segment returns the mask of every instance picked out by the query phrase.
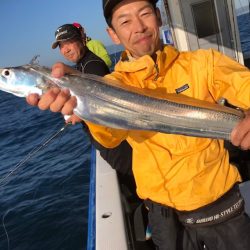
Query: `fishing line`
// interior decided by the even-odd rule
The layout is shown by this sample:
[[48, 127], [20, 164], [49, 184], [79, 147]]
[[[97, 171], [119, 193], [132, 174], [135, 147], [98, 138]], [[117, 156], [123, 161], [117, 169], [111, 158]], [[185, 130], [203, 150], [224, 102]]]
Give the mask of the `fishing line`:
[[55, 133], [46, 140], [46, 141], [39, 145], [29, 152], [27, 156], [19, 162], [16, 165], [8, 174], [1, 179], [0, 180], [0, 187], [4, 186], [8, 180], [8, 178], [12, 175], [22, 166], [38, 152], [44, 148], [54, 139], [64, 131], [71, 123], [67, 123]]
[[4, 220], [7, 215], [9, 211], [8, 209], [7, 212], [3, 215], [2, 222], [5, 234], [7, 239], [8, 249], [9, 250], [10, 248], [10, 243], [9, 236], [4, 223]]
[[[51, 136], [42, 143], [29, 152], [27, 156], [19, 162], [16, 165], [7, 175], [0, 180], [0, 187], [4, 186], [8, 180], [11, 175], [12, 175], [22, 166], [38, 152], [44, 148], [53, 140], [61, 134], [68, 126], [72, 124], [73, 123], [66, 123], [63, 127], [58, 130]], [[10, 241], [9, 237], [5, 224], [5, 218], [9, 212], [11, 210], [7, 210], [7, 212], [3, 215], [2, 220], [3, 229], [6, 236], [8, 248], [8, 250], [10, 249]]]

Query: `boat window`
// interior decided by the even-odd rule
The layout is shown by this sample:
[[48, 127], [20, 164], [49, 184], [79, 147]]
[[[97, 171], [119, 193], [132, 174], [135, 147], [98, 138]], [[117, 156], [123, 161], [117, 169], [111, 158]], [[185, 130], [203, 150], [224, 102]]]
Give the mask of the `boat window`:
[[218, 33], [218, 27], [217, 20], [214, 15], [213, 13], [215, 13], [213, 3], [210, 1], [205, 1], [201, 3], [192, 4], [191, 7], [197, 32], [198, 38], [201, 38], [213, 35], [217, 33]]

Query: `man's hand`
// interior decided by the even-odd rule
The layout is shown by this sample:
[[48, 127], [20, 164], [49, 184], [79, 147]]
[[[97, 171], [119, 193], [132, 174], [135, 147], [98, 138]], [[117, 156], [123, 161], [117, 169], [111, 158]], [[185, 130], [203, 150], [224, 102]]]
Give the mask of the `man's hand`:
[[250, 110], [247, 110], [245, 114], [245, 118], [234, 128], [231, 134], [231, 140], [232, 144], [239, 147], [243, 150], [247, 150], [250, 149]]
[[[40, 97], [40, 96], [36, 94], [32, 94], [28, 95], [26, 99], [28, 104], [35, 106], [38, 106], [41, 110], [45, 110], [49, 109], [53, 112], [60, 112], [64, 115], [72, 115], [73, 113], [73, 109], [76, 107], [77, 103], [76, 98], [71, 96], [69, 90], [66, 89], [52, 88]], [[59, 78], [65, 75], [66, 74], [70, 74], [79, 73], [79, 72], [66, 65], [62, 63], [55, 63], [57, 64], [53, 65], [51, 75], [54, 77]]]

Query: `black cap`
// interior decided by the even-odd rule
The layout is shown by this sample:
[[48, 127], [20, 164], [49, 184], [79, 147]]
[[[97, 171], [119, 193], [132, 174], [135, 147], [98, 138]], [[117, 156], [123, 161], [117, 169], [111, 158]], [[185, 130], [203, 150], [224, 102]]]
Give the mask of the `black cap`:
[[[111, 25], [112, 13], [112, 12], [116, 5], [117, 5], [123, 1], [124, 0], [103, 0], [103, 10], [104, 16], [108, 25], [110, 26]], [[147, 0], [150, 2], [154, 5], [159, 1], [157, 0]]]
[[81, 33], [79, 29], [72, 24], [64, 24], [57, 29], [55, 33], [56, 40], [52, 45], [52, 49], [54, 49], [58, 46], [61, 41], [64, 41], [69, 40], [73, 38], [77, 38], [82, 39]]

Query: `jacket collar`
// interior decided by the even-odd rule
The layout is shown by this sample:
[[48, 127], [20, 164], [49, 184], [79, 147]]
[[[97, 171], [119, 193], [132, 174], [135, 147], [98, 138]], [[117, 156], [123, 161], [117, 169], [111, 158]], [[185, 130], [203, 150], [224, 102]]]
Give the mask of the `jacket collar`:
[[157, 64], [159, 70], [159, 74], [164, 73], [165, 73], [167, 69], [175, 60], [178, 57], [179, 53], [176, 49], [170, 46], [164, 46], [163, 50], [158, 50], [156, 53], [156, 61], [153, 60], [151, 56], [147, 55], [144, 56], [137, 59], [133, 58], [131, 55], [128, 51], [124, 51], [121, 56], [121, 60], [117, 63], [115, 67], [115, 71], [117, 71], [127, 73], [132, 73], [143, 70], [146, 74], [145, 77], [151, 75], [154, 71], [155, 73], [155, 65]]

